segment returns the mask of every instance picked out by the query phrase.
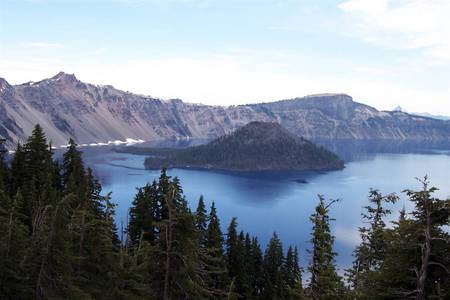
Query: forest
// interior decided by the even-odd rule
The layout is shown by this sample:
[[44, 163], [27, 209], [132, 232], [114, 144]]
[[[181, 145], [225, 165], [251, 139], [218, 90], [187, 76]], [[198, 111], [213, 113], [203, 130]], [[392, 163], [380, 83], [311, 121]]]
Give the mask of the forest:
[[[450, 299], [450, 246], [449, 233], [450, 199], [440, 199], [435, 196], [436, 188], [432, 186], [427, 177], [420, 179], [422, 188], [415, 190], [404, 190], [405, 195], [413, 205], [413, 211], [402, 210], [397, 221], [387, 222], [390, 214], [389, 205], [399, 200], [399, 195], [370, 190], [362, 218], [364, 226], [359, 228], [360, 242], [353, 252], [354, 263], [343, 273], [338, 271], [335, 260], [332, 210], [339, 202], [319, 195], [316, 208], [310, 217], [311, 228], [292, 228], [293, 231], [311, 230], [309, 251], [300, 254], [296, 247], [283, 244], [275, 232], [267, 245], [261, 245], [257, 237], [238, 229], [238, 221], [234, 217], [228, 226], [222, 226], [215, 204], [207, 208], [202, 196], [194, 209], [189, 206], [178, 178], [169, 176], [163, 168], [158, 179], [138, 189], [129, 211], [128, 224], [116, 224], [114, 220], [115, 206], [109, 193], [105, 193], [92, 171], [84, 165], [81, 152], [71, 139], [62, 159], [54, 159], [52, 148], [38, 124], [25, 144], [17, 146], [13, 156], [7, 163], [2, 155], [0, 167], [0, 299], [273, 299]], [[299, 265], [299, 256], [310, 262], [303, 266]]]
[[[146, 169], [179, 168], [212, 169], [238, 171], [290, 170], [335, 170], [344, 168], [344, 162], [334, 153], [305, 139], [296, 136], [285, 129], [279, 123], [261, 122], [254, 121], [247, 124], [206, 144], [178, 149], [148, 150], [150, 156], [145, 159]], [[140, 153], [134, 148], [132, 153]]]

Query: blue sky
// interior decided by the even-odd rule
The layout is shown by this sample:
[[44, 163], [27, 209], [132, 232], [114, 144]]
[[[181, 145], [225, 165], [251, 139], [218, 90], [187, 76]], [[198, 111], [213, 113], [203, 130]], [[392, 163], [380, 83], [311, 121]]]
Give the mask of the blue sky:
[[409, 111], [450, 115], [450, 0], [230, 0], [129, 0], [115, 1], [97, 0], [61, 1], [41, 0], [16, 1], [0, 0], [0, 76], [15, 84], [51, 77], [60, 70], [75, 74], [80, 80], [100, 84], [111, 84], [118, 88], [162, 98], [180, 98], [186, 101], [220, 105], [226, 105], [278, 100], [316, 93], [340, 92], [350, 94], [355, 100], [383, 109], [391, 109], [398, 105]]

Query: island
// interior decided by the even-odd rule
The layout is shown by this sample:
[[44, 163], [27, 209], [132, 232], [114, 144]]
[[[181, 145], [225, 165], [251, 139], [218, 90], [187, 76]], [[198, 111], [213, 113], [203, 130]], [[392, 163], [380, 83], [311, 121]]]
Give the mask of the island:
[[162, 151], [156, 151], [144, 160], [146, 169], [177, 168], [205, 169], [239, 171], [259, 171], [280, 170], [317, 171], [336, 170], [344, 168], [344, 162], [334, 153], [303, 138], [294, 135], [277, 123], [267, 122], [251, 122], [231, 133], [218, 138], [204, 145], [195, 146], [182, 149], [166, 149]]

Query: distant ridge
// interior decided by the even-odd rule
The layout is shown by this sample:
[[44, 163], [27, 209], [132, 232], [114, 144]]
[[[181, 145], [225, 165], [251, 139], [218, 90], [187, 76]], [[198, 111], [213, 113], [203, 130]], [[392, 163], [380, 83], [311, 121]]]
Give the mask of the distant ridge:
[[69, 137], [74, 138], [78, 144], [87, 144], [126, 139], [143, 140], [180, 139], [213, 139], [235, 130], [252, 121], [275, 122], [279, 123], [293, 134], [312, 140], [321, 139], [356, 139], [429, 140], [450, 141], [450, 121], [440, 120], [394, 111], [379, 111], [372, 107], [354, 101], [348, 94], [321, 94], [267, 103], [233, 106], [225, 107], [186, 103], [179, 99], [163, 100], [148, 96], [139, 95], [119, 90], [109, 85], [97, 85], [85, 83], [77, 79], [75, 75], [61, 72], [53, 77], [36, 82], [30, 82], [18, 85], [11, 85], [0, 77], [0, 134], [6, 138], [8, 148], [14, 148], [17, 142], [24, 142], [35, 124], [40, 123], [54, 146], [65, 145]]
[[243, 171], [284, 170], [325, 170], [342, 169], [344, 165], [337, 155], [302, 138], [296, 136], [289, 132], [277, 123], [259, 122], [254, 121], [205, 145], [196, 146], [183, 149], [175, 149], [158, 156], [149, 157], [145, 161], [145, 166], [150, 169], [175, 168], [216, 169], [222, 170]]

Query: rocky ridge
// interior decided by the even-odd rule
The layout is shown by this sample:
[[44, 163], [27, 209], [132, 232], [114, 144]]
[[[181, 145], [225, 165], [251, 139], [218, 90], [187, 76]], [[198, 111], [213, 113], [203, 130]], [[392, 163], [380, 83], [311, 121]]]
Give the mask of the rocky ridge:
[[266, 103], [223, 107], [188, 103], [178, 99], [164, 100], [123, 91], [110, 86], [95, 85], [82, 82], [73, 75], [60, 72], [54, 77], [37, 82], [30, 82], [18, 85], [11, 85], [4, 79], [0, 78], [0, 134], [7, 138], [7, 145], [11, 148], [18, 142], [23, 142], [36, 123], [40, 123], [55, 146], [66, 144], [69, 137], [74, 138], [79, 144], [105, 142], [129, 138], [137, 140], [178, 139], [213, 139], [233, 131], [252, 121], [277, 122], [294, 134], [310, 139], [359, 139], [426, 140], [443, 140], [450, 141], [450, 121], [438, 120], [397, 111], [379, 111], [374, 108], [354, 101], [350, 96], [343, 94], [324, 94]]

